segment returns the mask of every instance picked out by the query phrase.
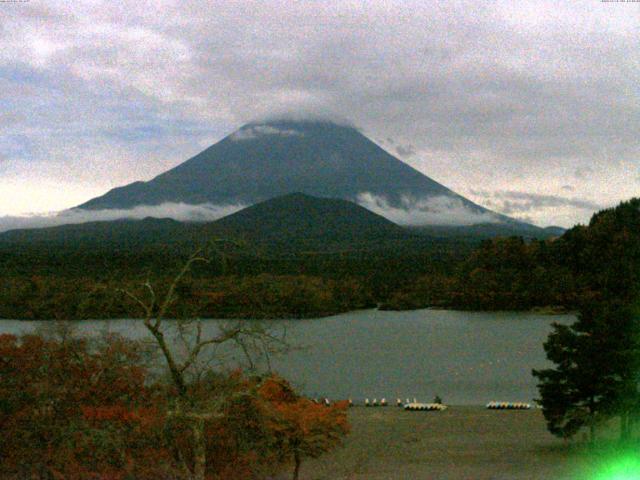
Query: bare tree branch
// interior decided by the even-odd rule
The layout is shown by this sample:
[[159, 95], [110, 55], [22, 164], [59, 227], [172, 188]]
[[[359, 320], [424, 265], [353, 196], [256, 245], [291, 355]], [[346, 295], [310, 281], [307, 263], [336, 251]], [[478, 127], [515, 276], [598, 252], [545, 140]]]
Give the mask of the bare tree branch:
[[[221, 416], [222, 400], [209, 401], [199, 409], [190, 400], [186, 372], [196, 365], [203, 351], [207, 347], [233, 341], [239, 345], [249, 360], [253, 369], [254, 364], [246, 342], [250, 342], [255, 350], [265, 355], [270, 369], [269, 352], [281, 351], [287, 345], [284, 341], [267, 331], [262, 326], [237, 323], [232, 328], [223, 328], [211, 338], [204, 338], [201, 321], [195, 321], [194, 342], [188, 340], [188, 328], [194, 319], [177, 319], [178, 336], [185, 349], [185, 357], [182, 362], [178, 361], [165, 336], [163, 320], [176, 298], [175, 290], [196, 262], [209, 262], [198, 250], [190, 257], [170, 284], [159, 305], [155, 290], [149, 281], [144, 284], [149, 296], [148, 302], [126, 290], [120, 290], [144, 310], [143, 323], [154, 338], [164, 357], [177, 393], [175, 409], [170, 415], [183, 418], [190, 426], [193, 446], [193, 468], [188, 467], [182, 452], [178, 451], [179, 460], [184, 472], [189, 472], [193, 480], [205, 480], [206, 457], [204, 431], [204, 422]], [[221, 255], [223, 267], [226, 271], [226, 256], [218, 251]]]

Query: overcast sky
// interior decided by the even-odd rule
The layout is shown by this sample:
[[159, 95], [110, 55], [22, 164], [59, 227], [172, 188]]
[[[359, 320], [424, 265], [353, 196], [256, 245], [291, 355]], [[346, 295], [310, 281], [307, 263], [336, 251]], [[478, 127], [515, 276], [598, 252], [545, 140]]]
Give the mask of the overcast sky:
[[350, 121], [385, 148], [424, 173], [483, 206], [542, 225], [586, 222], [595, 210], [638, 194], [640, 183], [640, 3], [581, 1], [436, 2], [401, 0], [335, 1], [131, 1], [33, 0], [0, 5], [0, 216], [68, 209], [125, 182], [149, 179], [195, 154], [248, 121], [288, 112], [319, 113]]

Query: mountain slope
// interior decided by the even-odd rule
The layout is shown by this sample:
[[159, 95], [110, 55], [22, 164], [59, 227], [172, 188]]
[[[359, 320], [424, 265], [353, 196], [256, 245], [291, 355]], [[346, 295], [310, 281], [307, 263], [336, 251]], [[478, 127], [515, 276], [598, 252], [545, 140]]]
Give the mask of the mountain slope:
[[191, 204], [211, 203], [218, 205], [249, 205], [271, 198], [295, 192], [302, 192], [310, 195], [356, 201], [363, 195], [382, 199], [392, 207], [407, 207], [407, 202], [420, 202], [424, 206], [429, 199], [444, 199], [472, 215], [488, 215], [496, 221], [509, 221], [508, 217], [495, 214], [475, 204], [438, 183], [391, 155], [352, 127], [321, 121], [283, 121], [249, 124], [187, 161], [147, 182], [136, 182], [110, 191], [79, 206], [83, 209], [131, 208], [137, 205], [157, 205], [166, 202], [181, 202]]

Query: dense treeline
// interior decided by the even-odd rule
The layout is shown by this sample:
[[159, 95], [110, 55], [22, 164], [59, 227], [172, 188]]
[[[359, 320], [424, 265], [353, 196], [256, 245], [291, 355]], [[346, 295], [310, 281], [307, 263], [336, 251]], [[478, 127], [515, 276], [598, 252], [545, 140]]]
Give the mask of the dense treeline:
[[[393, 292], [422, 275], [449, 273], [456, 263], [473, 249], [474, 243], [469, 240], [419, 239], [404, 241], [386, 241], [378, 245], [342, 245], [342, 249], [328, 252], [317, 244], [314, 250], [289, 252], [264, 245], [218, 242], [203, 250], [210, 261], [195, 267], [180, 289], [181, 298], [180, 307], [199, 317], [308, 317], [326, 315], [356, 309], [373, 307], [389, 298]], [[114, 245], [107, 241], [103, 244], [86, 243], [50, 245], [46, 243], [14, 244], [0, 244], [0, 318], [35, 319], [59, 318], [64, 319], [107, 318], [121, 317], [131, 311], [119, 289], [139, 290], [148, 279], [160, 285], [167, 282], [196, 248], [197, 244], [145, 244], [137, 250]]]
[[[287, 252], [282, 244], [230, 242], [217, 242], [208, 255], [212, 261], [193, 269], [190, 280], [181, 289], [183, 308], [200, 317], [302, 317], [317, 316], [379, 305], [388, 309], [407, 309], [431, 307], [483, 310], [525, 310], [540, 308], [575, 310], [583, 300], [597, 295], [604, 289], [619, 289], [615, 279], [601, 277], [602, 265], [615, 265], [621, 279], [636, 276], [640, 259], [637, 249], [639, 229], [636, 216], [639, 200], [635, 199], [594, 215], [589, 225], [574, 227], [559, 238], [544, 240], [526, 240], [520, 237], [499, 238], [480, 241], [476, 238], [410, 236], [404, 239], [386, 239], [379, 242], [341, 243], [325, 247], [320, 244], [308, 245], [307, 251], [299, 245]], [[77, 244], [58, 243], [54, 246], [36, 242], [24, 245], [0, 244], [0, 318], [101, 318], [122, 316], [128, 308], [118, 292], [119, 288], [137, 289], [149, 278], [160, 283], [174, 273], [196, 247], [194, 242], [165, 243], [166, 231], [152, 242], [154, 229], [143, 238], [128, 241], [139, 245], [135, 249], [109, 242], [93, 243], [88, 238]]]
[[557, 261], [557, 249], [563, 240], [547, 241], [534, 240], [528, 243], [519, 237], [486, 240], [466, 259], [460, 263], [452, 275], [423, 275], [407, 287], [394, 293], [385, 307], [394, 309], [421, 308], [432, 306], [451, 308], [479, 310], [526, 310], [538, 307], [560, 307], [564, 309], [574, 309], [579, 293], [576, 282], [577, 272], [570, 265]]
[[[168, 313], [172, 317], [190, 316], [209, 318], [280, 318], [288, 316], [299, 318], [328, 315], [350, 310], [375, 307], [375, 303], [369, 289], [358, 278], [335, 279], [301, 275], [279, 275], [262, 274], [254, 276], [221, 276], [209, 278], [189, 278], [178, 288], [179, 301]], [[77, 319], [120, 318], [138, 314], [132, 301], [123, 294], [122, 289], [142, 294], [146, 279], [142, 277], [133, 279], [112, 279], [98, 282], [92, 277], [70, 277], [53, 276], [5, 277], [0, 279], [0, 318], [29, 319]], [[156, 276], [153, 284], [166, 285], [170, 277]]]
[[571, 310], [577, 309], [585, 302], [604, 296], [621, 295], [628, 299], [631, 294], [627, 290], [638, 284], [640, 268], [640, 199], [633, 199], [614, 208], [601, 211], [594, 215], [588, 226], [576, 226], [558, 238], [542, 241], [535, 240], [528, 242], [519, 237], [501, 238], [485, 241], [472, 253], [455, 267], [453, 274], [423, 276], [393, 294], [385, 307], [397, 309], [437, 306], [453, 308], [483, 310], [520, 310], [538, 307], [558, 307]]

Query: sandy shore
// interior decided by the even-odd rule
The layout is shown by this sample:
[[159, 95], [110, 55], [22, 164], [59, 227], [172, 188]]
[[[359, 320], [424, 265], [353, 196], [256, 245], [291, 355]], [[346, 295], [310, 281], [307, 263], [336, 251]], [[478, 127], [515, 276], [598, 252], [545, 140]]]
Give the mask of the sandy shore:
[[398, 407], [372, 408], [356, 407], [349, 410], [352, 432], [343, 447], [317, 460], [308, 460], [303, 464], [301, 478], [305, 480], [354, 479], [384, 480], [451, 479], [483, 480], [488, 479], [565, 480], [584, 478], [586, 465], [590, 464], [590, 454], [582, 445], [565, 443], [547, 432], [542, 414], [539, 410], [519, 411], [492, 411], [479, 407], [452, 407], [443, 412], [406, 412]]

